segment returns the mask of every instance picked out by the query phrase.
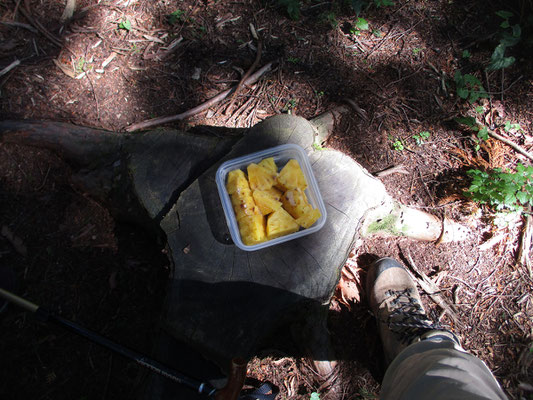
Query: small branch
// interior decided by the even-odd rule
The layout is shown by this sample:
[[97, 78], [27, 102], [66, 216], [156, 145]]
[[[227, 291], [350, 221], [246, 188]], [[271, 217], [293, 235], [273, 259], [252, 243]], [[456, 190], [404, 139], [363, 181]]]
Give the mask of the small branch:
[[[193, 108], [180, 114], [172, 116], [155, 118], [131, 125], [124, 129], [128, 132], [132, 132], [138, 130], [149, 128], [155, 126], [188, 118], [197, 114], [207, 109], [223, 100], [235, 90], [232, 88], [220, 93], [220, 94]], [[259, 80], [266, 72], [270, 71], [272, 67], [272, 63], [268, 63], [248, 78], [244, 83], [244, 85], [251, 85]]]
[[530, 154], [524, 149], [510, 140], [490, 130], [488, 130], [488, 134], [492, 137], [503, 142], [504, 143], [508, 145], [521, 154], [533, 161], [533, 155]]
[[34, 33], [38, 33], [38, 32], [33, 26], [23, 23], [12, 21], [14, 22], [4, 21], [0, 21], [0, 23], [7, 26], [19, 28], [23, 28], [28, 30]]
[[440, 294], [441, 290], [430, 280], [428, 276], [417, 267], [412, 258], [409, 251], [405, 252], [400, 247], [400, 250], [404, 256], [407, 256], [408, 262], [408, 266], [413, 272], [417, 281], [422, 289], [428, 294], [433, 301], [443, 309], [457, 326], [464, 327], [464, 324], [460, 320], [456, 311], [452, 304], [451, 304]]
[[257, 40], [258, 44], [255, 60], [251, 66], [243, 76], [236, 87], [229, 104], [226, 109], [225, 114], [228, 115], [232, 107], [236, 97], [238, 93], [241, 89], [245, 82], [251, 74], [257, 67], [260, 61], [261, 56], [262, 52], [262, 42], [258, 36], [255, 29], [251, 23], [250, 27], [253, 37]]
[[366, 114], [366, 111], [360, 107], [359, 106], [356, 102], [351, 99], [347, 98], [342, 99], [351, 106], [354, 110], [363, 120], [368, 121], [368, 118]]
[[16, 67], [20, 64], [20, 60], [16, 59], [18, 60], [13, 61], [10, 65], [6, 66], [4, 69], [0, 70], [0, 77], [6, 74], [10, 71]]
[[533, 278], [533, 274], [532, 265], [531, 259], [529, 258], [529, 254], [531, 250], [532, 241], [533, 237], [533, 218], [531, 215], [527, 215], [525, 218], [518, 254], [518, 263], [526, 267], [528, 271], [530, 278]]
[[62, 42], [56, 37], [46, 30], [42, 24], [31, 15], [30, 8], [29, 0], [24, 0], [24, 7], [21, 7], [20, 10], [21, 12], [28, 21], [39, 31], [55, 45], [58, 47], [62, 47]]
[[403, 165], [399, 164], [400, 165], [393, 166], [385, 169], [374, 174], [377, 177], [382, 177], [397, 173], [401, 174], [408, 175], [409, 173], [405, 168]]

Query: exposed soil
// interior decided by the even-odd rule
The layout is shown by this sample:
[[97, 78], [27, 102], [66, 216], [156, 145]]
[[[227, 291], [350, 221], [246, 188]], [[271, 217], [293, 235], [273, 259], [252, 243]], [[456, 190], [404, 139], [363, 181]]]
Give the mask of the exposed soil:
[[[469, 182], [465, 172], [469, 168], [511, 168], [530, 161], [499, 141], [488, 139], [476, 153], [475, 135], [454, 121], [457, 116], [476, 115], [475, 107], [484, 107], [478, 116], [490, 128], [533, 153], [531, 33], [533, 23], [526, 21], [533, 4], [525, 0], [507, 2], [397, 1], [396, 5], [362, 10], [370, 29], [357, 32], [355, 11], [337, 2], [303, 2], [300, 19], [292, 20], [276, 2], [236, 2], [204, 0], [111, 1], [79, 0], [72, 22], [60, 23], [65, 1], [5, 1], [0, 4], [0, 71], [17, 59], [22, 63], [0, 77], [0, 116], [4, 119], [48, 119], [122, 132], [127, 126], [150, 118], [181, 113], [236, 85], [255, 59], [257, 45], [248, 26], [254, 24], [263, 46], [259, 67], [273, 61], [275, 68], [252, 87], [241, 89], [229, 110], [230, 98], [174, 126], [184, 129], [194, 126], [248, 127], [284, 111], [311, 118], [349, 100], [356, 104], [353, 114], [344, 117], [324, 146], [344, 151], [373, 173], [401, 164], [405, 171], [381, 178], [390, 194], [402, 202], [463, 223], [472, 231], [467, 241], [442, 245], [402, 239], [365, 239], [349, 260], [356, 283], [364, 282], [366, 268], [375, 257], [390, 256], [419, 267], [437, 284], [445, 298], [459, 309], [462, 326], [458, 326], [423, 292], [423, 300], [431, 317], [450, 327], [461, 339], [464, 347], [487, 363], [511, 398], [533, 398], [533, 276], [516, 258], [524, 222], [520, 216], [503, 229], [492, 225], [490, 210], [467, 201], [461, 194]], [[14, 269], [20, 294], [137, 350], [150, 353], [169, 274], [168, 261], [160, 245], [139, 228], [114, 221], [108, 211], [71, 183], [71, 167], [56, 155], [39, 149], [0, 143], [0, 225], [13, 234], [0, 234], [0, 267]], [[146, 371], [59, 329], [46, 325], [11, 307], [0, 316], [0, 397], [14, 399], [129, 399], [141, 393]], [[329, 325], [339, 362], [338, 374], [328, 385], [318, 378], [307, 359], [258, 357], [251, 361], [249, 375], [278, 384], [283, 398], [308, 399], [313, 391], [328, 399], [376, 398], [383, 372], [379, 339], [360, 284], [358, 296], [346, 302], [339, 291], [331, 303]], [[522, 28], [522, 42], [508, 50], [517, 61], [503, 71], [485, 71], [496, 44], [502, 19], [494, 13], [503, 9], [512, 11]], [[457, 96], [453, 77], [457, 70], [477, 76], [492, 97], [470, 104]], [[29, 14], [55, 38], [37, 32]], [[506, 120], [520, 125], [521, 129], [503, 130]], [[419, 142], [415, 136], [428, 131], [430, 136]]]

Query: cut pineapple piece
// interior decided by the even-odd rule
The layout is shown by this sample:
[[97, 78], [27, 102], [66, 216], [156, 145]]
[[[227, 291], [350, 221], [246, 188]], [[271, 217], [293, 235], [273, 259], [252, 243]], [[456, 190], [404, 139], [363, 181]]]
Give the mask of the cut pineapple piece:
[[289, 213], [288, 213], [282, 208], [280, 208], [268, 216], [267, 219], [266, 235], [268, 240], [271, 240], [281, 236], [287, 235], [298, 231], [299, 226]]
[[277, 189], [273, 187], [272, 188], [263, 190], [264, 192], [268, 193], [270, 197], [271, 197], [277, 201], [281, 201], [281, 196], [282, 198], [283, 193]]
[[237, 221], [244, 217], [254, 215], [261, 214], [260, 210], [256, 205], [252, 195], [252, 192], [248, 189], [240, 193], [235, 193], [231, 195], [231, 200]]
[[277, 175], [277, 167], [276, 165], [273, 157], [271, 157], [269, 158], [263, 159], [258, 165]]
[[265, 168], [254, 163], [247, 166], [249, 184], [252, 190], [257, 190], [255, 189], [263, 190], [271, 188], [274, 185], [276, 177], [276, 173], [266, 169]]
[[303, 190], [297, 189], [289, 190], [284, 193], [281, 199], [284, 208], [291, 216], [295, 218], [299, 218], [310, 212], [313, 208], [309, 203], [307, 198]]
[[253, 193], [253, 197], [257, 206], [258, 206], [260, 210], [263, 215], [267, 215], [273, 212], [282, 206], [282, 203], [278, 200], [275, 199], [269, 191], [255, 190]]
[[284, 191], [298, 188], [304, 191], [307, 187], [307, 183], [304, 175], [297, 160], [291, 159], [283, 168], [280, 172], [278, 176], [276, 181], [276, 185]]
[[250, 216], [246, 216], [242, 218], [238, 221], [240, 234], [242, 240], [245, 245], [252, 245], [260, 243], [266, 240], [265, 229], [265, 217], [261, 215], [252, 215]]
[[242, 170], [233, 170], [228, 173], [228, 175], [226, 187], [229, 195], [236, 193], [240, 193], [250, 189], [248, 182], [244, 173]]
[[301, 226], [301, 227], [306, 229], [312, 226], [321, 216], [321, 212], [317, 209], [312, 209], [312, 210], [308, 212], [300, 217], [296, 219], [296, 223]]

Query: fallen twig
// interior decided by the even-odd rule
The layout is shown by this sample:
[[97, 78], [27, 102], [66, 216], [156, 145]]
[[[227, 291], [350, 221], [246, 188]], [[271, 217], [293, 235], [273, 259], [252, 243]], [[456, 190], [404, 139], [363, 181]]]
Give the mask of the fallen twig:
[[521, 154], [533, 161], [533, 156], [520, 146], [508, 139], [494, 132], [495, 131], [488, 130], [488, 134], [492, 137], [503, 142], [504, 143], [508, 145]]
[[14, 22], [6, 21], [0, 21], [1, 24], [12, 27], [23, 28], [28, 30], [34, 33], [38, 33], [38, 32], [35, 28], [30, 25], [23, 23], [12, 21]]
[[385, 169], [374, 174], [377, 177], [382, 177], [397, 173], [401, 174], [408, 175], [409, 173], [402, 164], [398, 164], [400, 165], [393, 166]]
[[453, 306], [440, 294], [441, 290], [431, 281], [427, 275], [418, 268], [414, 262], [408, 250], [405, 252], [400, 246], [400, 250], [409, 261], [407, 265], [412, 271], [416, 280], [424, 291], [429, 295], [432, 300], [444, 310], [457, 326], [464, 327], [464, 325], [459, 318], [457, 312]]
[[351, 99], [347, 98], [344, 98], [344, 101], [348, 103], [356, 112], [363, 120], [368, 121], [368, 118], [366, 114], [366, 111], [360, 107], [359, 106], [356, 102]]
[[6, 74], [10, 71], [16, 67], [20, 64], [20, 60], [17, 59], [0, 71], [0, 77]]
[[55, 45], [58, 47], [62, 47], [63, 44], [60, 39], [51, 34], [38, 20], [34, 19], [30, 11], [30, 7], [29, 0], [24, 0], [24, 6], [19, 9], [24, 16], [32, 25]]
[[[203, 111], [225, 99], [230, 94], [234, 91], [234, 87], [225, 91], [197, 106], [180, 114], [172, 116], [155, 118], [131, 125], [125, 128], [126, 131], [130, 132], [147, 128], [184, 119], [195, 115]], [[258, 81], [262, 75], [271, 70], [272, 66], [272, 63], [268, 63], [249, 77], [244, 83], [244, 85], [250, 85]]]
[[533, 236], [533, 216], [527, 215], [525, 218], [520, 245], [518, 253], [518, 263], [526, 267], [528, 271], [530, 278], [533, 278], [533, 272], [531, 260], [529, 256], [531, 249], [532, 242]]
[[262, 42], [258, 36], [254, 26], [250, 23], [250, 29], [253, 37], [257, 40], [258, 44], [257, 48], [256, 57], [252, 65], [251, 66], [242, 77], [235, 89], [231, 98], [230, 102], [225, 111], [225, 114], [228, 115], [231, 110], [237, 94], [244, 85], [246, 80], [257, 67], [260, 61], [262, 50]]

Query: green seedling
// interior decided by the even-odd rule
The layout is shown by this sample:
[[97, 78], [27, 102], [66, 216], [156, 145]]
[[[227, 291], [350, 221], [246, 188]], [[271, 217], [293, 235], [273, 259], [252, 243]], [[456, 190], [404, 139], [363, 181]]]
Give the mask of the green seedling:
[[291, 63], [296, 64], [300, 62], [300, 59], [296, 57], [289, 56], [288, 58], [287, 56], [287, 62]]
[[315, 91], [316, 96], [319, 98], [323, 97], [325, 95], [324, 91]]
[[185, 11], [179, 9], [166, 16], [168, 17], [167, 18], [167, 20], [170, 25], [174, 25], [180, 22], [183, 22]]
[[424, 142], [428, 140], [431, 134], [427, 131], [423, 131], [418, 134], [416, 134], [412, 136], [418, 146], [421, 146]]
[[469, 59], [471, 57], [471, 53], [467, 50], [464, 50], [462, 53], [462, 58], [467, 59]]
[[491, 171], [471, 170], [466, 172], [473, 179], [470, 186], [464, 195], [481, 204], [485, 204], [499, 211], [504, 210], [519, 212], [523, 211], [524, 207], [533, 205], [533, 166], [525, 166], [520, 163], [516, 166], [516, 172], [505, 172], [498, 168]]
[[314, 392], [312, 393], [311, 394], [309, 400], [320, 400], [320, 396], [319, 393], [315, 392]]
[[369, 25], [368, 21], [363, 18], [358, 17], [355, 23], [355, 27], [359, 30], [364, 31], [369, 30]]
[[476, 113], [481, 114], [483, 114], [485, 112], [485, 108], [482, 106], [477, 106], [475, 109]]
[[490, 62], [486, 69], [489, 70], [497, 70], [506, 68], [512, 65], [516, 60], [513, 56], [507, 57], [505, 55], [506, 49], [515, 45], [521, 40], [521, 27], [519, 24], [511, 25], [510, 20], [514, 14], [508, 11], [500, 10], [495, 14], [504, 20], [499, 25], [502, 30], [500, 34], [500, 39], [498, 44], [492, 53]]
[[513, 132], [522, 131], [520, 124], [512, 123], [510, 122], [512, 121], [506, 121], [504, 127], [505, 132]]
[[392, 143], [392, 148], [396, 151], [402, 152], [405, 148], [402, 141], [399, 138]]
[[317, 151], [322, 151], [326, 149], [318, 143], [313, 143], [313, 148]]
[[488, 95], [478, 78], [473, 75], [469, 74], [464, 75], [459, 71], [455, 72], [454, 79], [456, 86], [457, 95], [461, 98], [467, 100], [472, 104], [480, 98], [487, 98]]
[[129, 31], [127, 32], [131, 31], [132, 25], [131, 26], [131, 22], [129, 19], [125, 19], [118, 24], [118, 28], [124, 30]]
[[[481, 124], [479, 124], [475, 117], [460, 117], [455, 119], [455, 121], [470, 128], [472, 131], [477, 132], [477, 138], [481, 140], [488, 140], [488, 128]], [[476, 151], [480, 150], [479, 149], [479, 144], [480, 143], [476, 142]]]
[[377, 38], [381, 38], [383, 35], [381, 31], [380, 30], [376, 30], [376, 29], [372, 31], [372, 34]]
[[424, 49], [421, 48], [414, 48], [412, 51], [413, 55], [417, 55], [419, 53]]

